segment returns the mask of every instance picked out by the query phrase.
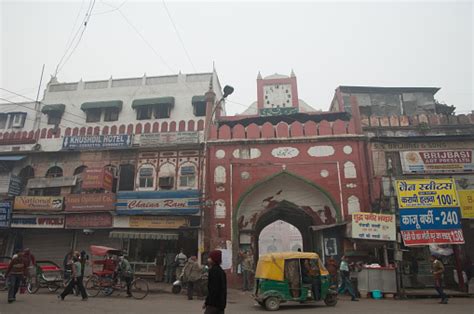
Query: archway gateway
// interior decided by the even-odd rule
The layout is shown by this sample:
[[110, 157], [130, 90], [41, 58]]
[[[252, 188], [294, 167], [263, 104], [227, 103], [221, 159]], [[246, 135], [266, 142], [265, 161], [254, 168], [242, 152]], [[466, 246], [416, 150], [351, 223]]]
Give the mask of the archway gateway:
[[295, 252], [303, 249], [303, 242], [301, 232], [293, 225], [282, 220], [278, 220], [269, 224], [262, 229], [258, 237], [258, 249], [256, 249], [259, 255], [275, 252], [284, 252], [293, 251]]
[[258, 256], [258, 242], [261, 231], [267, 226], [278, 220], [284, 221], [296, 227], [302, 235], [304, 251], [314, 251], [323, 252], [319, 241], [314, 241], [321, 236], [311, 230], [316, 226], [321, 230], [334, 226], [341, 220], [340, 209], [328, 192], [323, 188], [305, 179], [291, 173], [284, 171], [258, 183], [249, 189], [239, 200], [237, 209], [233, 215], [233, 247], [234, 265], [238, 265], [236, 259], [239, 251], [251, 249], [256, 257]]

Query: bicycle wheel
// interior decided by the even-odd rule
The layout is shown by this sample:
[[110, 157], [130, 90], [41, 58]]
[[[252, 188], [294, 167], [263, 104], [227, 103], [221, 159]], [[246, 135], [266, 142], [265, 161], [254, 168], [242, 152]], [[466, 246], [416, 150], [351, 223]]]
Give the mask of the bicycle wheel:
[[131, 284], [131, 293], [133, 298], [137, 299], [141, 299], [145, 298], [148, 294], [149, 290], [148, 283], [144, 280], [140, 278], [136, 278], [138, 279], [133, 280]]
[[86, 289], [88, 296], [92, 297], [96, 297], [99, 293], [101, 290], [100, 284], [100, 280], [98, 276], [94, 275], [87, 280], [86, 285]]
[[39, 290], [40, 286], [39, 278], [35, 278], [37, 279], [33, 282], [32, 283], [31, 279], [27, 279], [27, 290], [29, 294], [34, 294]]

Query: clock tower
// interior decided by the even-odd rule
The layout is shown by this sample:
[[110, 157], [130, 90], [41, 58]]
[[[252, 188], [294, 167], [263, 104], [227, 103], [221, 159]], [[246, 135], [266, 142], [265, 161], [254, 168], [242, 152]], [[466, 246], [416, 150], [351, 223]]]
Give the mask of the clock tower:
[[271, 75], [264, 78], [261, 77], [260, 72], [257, 78], [257, 91], [258, 101], [257, 99], [258, 114], [262, 116], [285, 115], [297, 113], [299, 112], [299, 103], [297, 89], [297, 81], [294, 72], [292, 71], [290, 76], [288, 76], [277, 74]]

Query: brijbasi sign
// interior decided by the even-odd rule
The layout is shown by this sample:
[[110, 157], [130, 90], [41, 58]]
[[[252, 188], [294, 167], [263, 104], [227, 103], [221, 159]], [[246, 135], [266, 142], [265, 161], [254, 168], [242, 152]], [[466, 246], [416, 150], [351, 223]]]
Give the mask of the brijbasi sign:
[[405, 151], [400, 153], [402, 167], [403, 173], [442, 173], [465, 172], [473, 172], [474, 170], [473, 150], [467, 149], [460, 150], [449, 150]]

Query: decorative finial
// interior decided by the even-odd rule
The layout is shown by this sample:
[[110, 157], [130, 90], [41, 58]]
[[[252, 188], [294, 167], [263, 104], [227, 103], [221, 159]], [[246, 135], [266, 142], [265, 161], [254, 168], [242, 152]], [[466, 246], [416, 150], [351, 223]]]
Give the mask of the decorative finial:
[[291, 73], [290, 76], [292, 77], [296, 77], [295, 73], [294, 73], [293, 69], [291, 69]]
[[213, 91], [213, 77], [211, 76], [209, 84], [209, 91]]
[[262, 76], [259, 70], [258, 74], [257, 79], [262, 79]]

